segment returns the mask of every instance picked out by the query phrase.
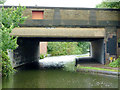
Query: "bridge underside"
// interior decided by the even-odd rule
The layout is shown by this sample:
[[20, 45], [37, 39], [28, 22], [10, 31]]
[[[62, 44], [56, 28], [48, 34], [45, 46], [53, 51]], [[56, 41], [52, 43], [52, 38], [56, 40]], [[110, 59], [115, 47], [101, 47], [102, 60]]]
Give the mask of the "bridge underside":
[[87, 41], [91, 42], [92, 50], [92, 60], [90, 57], [89, 60], [86, 59], [86, 61], [91, 61], [96, 62], [103, 64], [105, 63], [105, 55], [104, 57], [105, 51], [104, 40], [105, 32], [103, 28], [56, 28], [34, 28], [30, 29], [26, 28], [22, 29], [20, 27], [19, 31], [18, 28], [12, 31], [11, 35], [18, 36], [19, 36], [18, 41], [18, 43], [19, 47], [15, 50], [14, 50], [12, 55], [10, 52], [10, 55], [13, 61], [13, 67], [15, 67], [28, 63], [35, 61], [38, 61], [40, 57], [39, 46], [39, 42], [45, 41], [49, 42], [50, 41], [70, 42], [74, 42], [76, 41], [78, 42], [83, 41], [87, 42]]
[[63, 28], [59, 27], [55, 28], [48, 27], [44, 28], [30, 27], [26, 27], [22, 28], [16, 28], [12, 31], [11, 35], [15, 36], [24, 37], [40, 37], [47, 38], [45, 37], [58, 38], [56, 37], [60, 38], [58, 37], [63, 38], [104, 38], [105, 34], [105, 29], [103, 28]]

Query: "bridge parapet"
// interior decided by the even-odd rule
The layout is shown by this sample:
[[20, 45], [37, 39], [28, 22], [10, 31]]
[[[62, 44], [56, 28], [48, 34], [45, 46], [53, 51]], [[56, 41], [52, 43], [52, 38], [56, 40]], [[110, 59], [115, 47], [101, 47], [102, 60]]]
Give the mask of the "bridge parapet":
[[[102, 27], [115, 26], [120, 27], [120, 10], [118, 9], [104, 9], [88, 8], [69, 8], [53, 7], [26, 7], [28, 8], [24, 11], [24, 15], [27, 16], [28, 16], [28, 18], [25, 23], [20, 26], [29, 27], [27, 26], [34, 27], [39, 27], [43, 26], [41, 27], [53, 26], [74, 27]], [[43, 13], [43, 18], [41, 19], [32, 19], [32, 11], [42, 11]]]

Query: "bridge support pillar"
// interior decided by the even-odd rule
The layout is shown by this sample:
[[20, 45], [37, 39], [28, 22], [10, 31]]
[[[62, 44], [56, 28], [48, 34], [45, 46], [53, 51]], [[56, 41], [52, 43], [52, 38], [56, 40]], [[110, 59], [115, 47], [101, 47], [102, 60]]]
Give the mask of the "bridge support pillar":
[[28, 38], [30, 39], [26, 38], [18, 38], [18, 42], [17, 40], [18, 45], [19, 45], [17, 49], [12, 52], [11, 50], [9, 53], [9, 55], [12, 61], [13, 68], [14, 67], [15, 67], [28, 63], [35, 61], [38, 61], [40, 57], [39, 46], [39, 41], [38, 41], [34, 39], [35, 40]]
[[106, 41], [105, 39], [106, 47], [106, 64], [110, 63], [112, 59], [112, 62], [116, 57], [117, 59], [117, 28], [115, 27], [107, 27], [105, 28], [106, 32]]
[[96, 62], [103, 64], [105, 64], [105, 50], [104, 46], [105, 48], [104, 43], [104, 39], [99, 39], [101, 40], [96, 40], [91, 42], [92, 48], [92, 57], [95, 61]]

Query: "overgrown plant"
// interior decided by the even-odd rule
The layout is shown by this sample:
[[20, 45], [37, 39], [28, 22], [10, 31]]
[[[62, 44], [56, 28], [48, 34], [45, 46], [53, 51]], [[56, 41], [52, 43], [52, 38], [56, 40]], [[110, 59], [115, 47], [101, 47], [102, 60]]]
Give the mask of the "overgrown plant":
[[110, 63], [109, 66], [112, 67], [120, 67], [120, 55], [118, 59], [117, 57], [117, 61], [116, 59], [115, 61]]
[[44, 59], [45, 55], [41, 54], [40, 55], [40, 59]]
[[4, 76], [8, 76], [12, 73], [15, 72], [15, 71], [12, 66], [10, 60], [11, 59], [7, 56], [7, 52], [3, 52], [2, 50], [2, 75]]
[[9, 56], [8, 58], [7, 50], [9, 49], [13, 50], [17, 48], [18, 44], [17, 46], [17, 37], [10, 36], [10, 34], [14, 28], [19, 26], [19, 24], [22, 24], [25, 20], [27, 17], [23, 16], [22, 12], [23, 14], [23, 11], [27, 8], [20, 6], [16, 8], [15, 7], [7, 8], [2, 7], [0, 16], [1, 17], [0, 20], [0, 26], [1, 24], [0, 33], [0, 49], [1, 51], [0, 56], [2, 56], [2, 76], [8, 76], [9, 74], [14, 72], [14, 70], [11, 65], [10, 60]]
[[118, 40], [118, 43], [120, 43], [120, 37]]

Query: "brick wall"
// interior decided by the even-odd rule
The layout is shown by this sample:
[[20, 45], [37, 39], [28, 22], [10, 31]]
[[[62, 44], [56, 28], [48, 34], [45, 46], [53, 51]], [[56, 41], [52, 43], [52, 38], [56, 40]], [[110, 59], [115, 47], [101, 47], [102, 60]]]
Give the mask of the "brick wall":
[[47, 54], [47, 42], [40, 42], [40, 54]]

